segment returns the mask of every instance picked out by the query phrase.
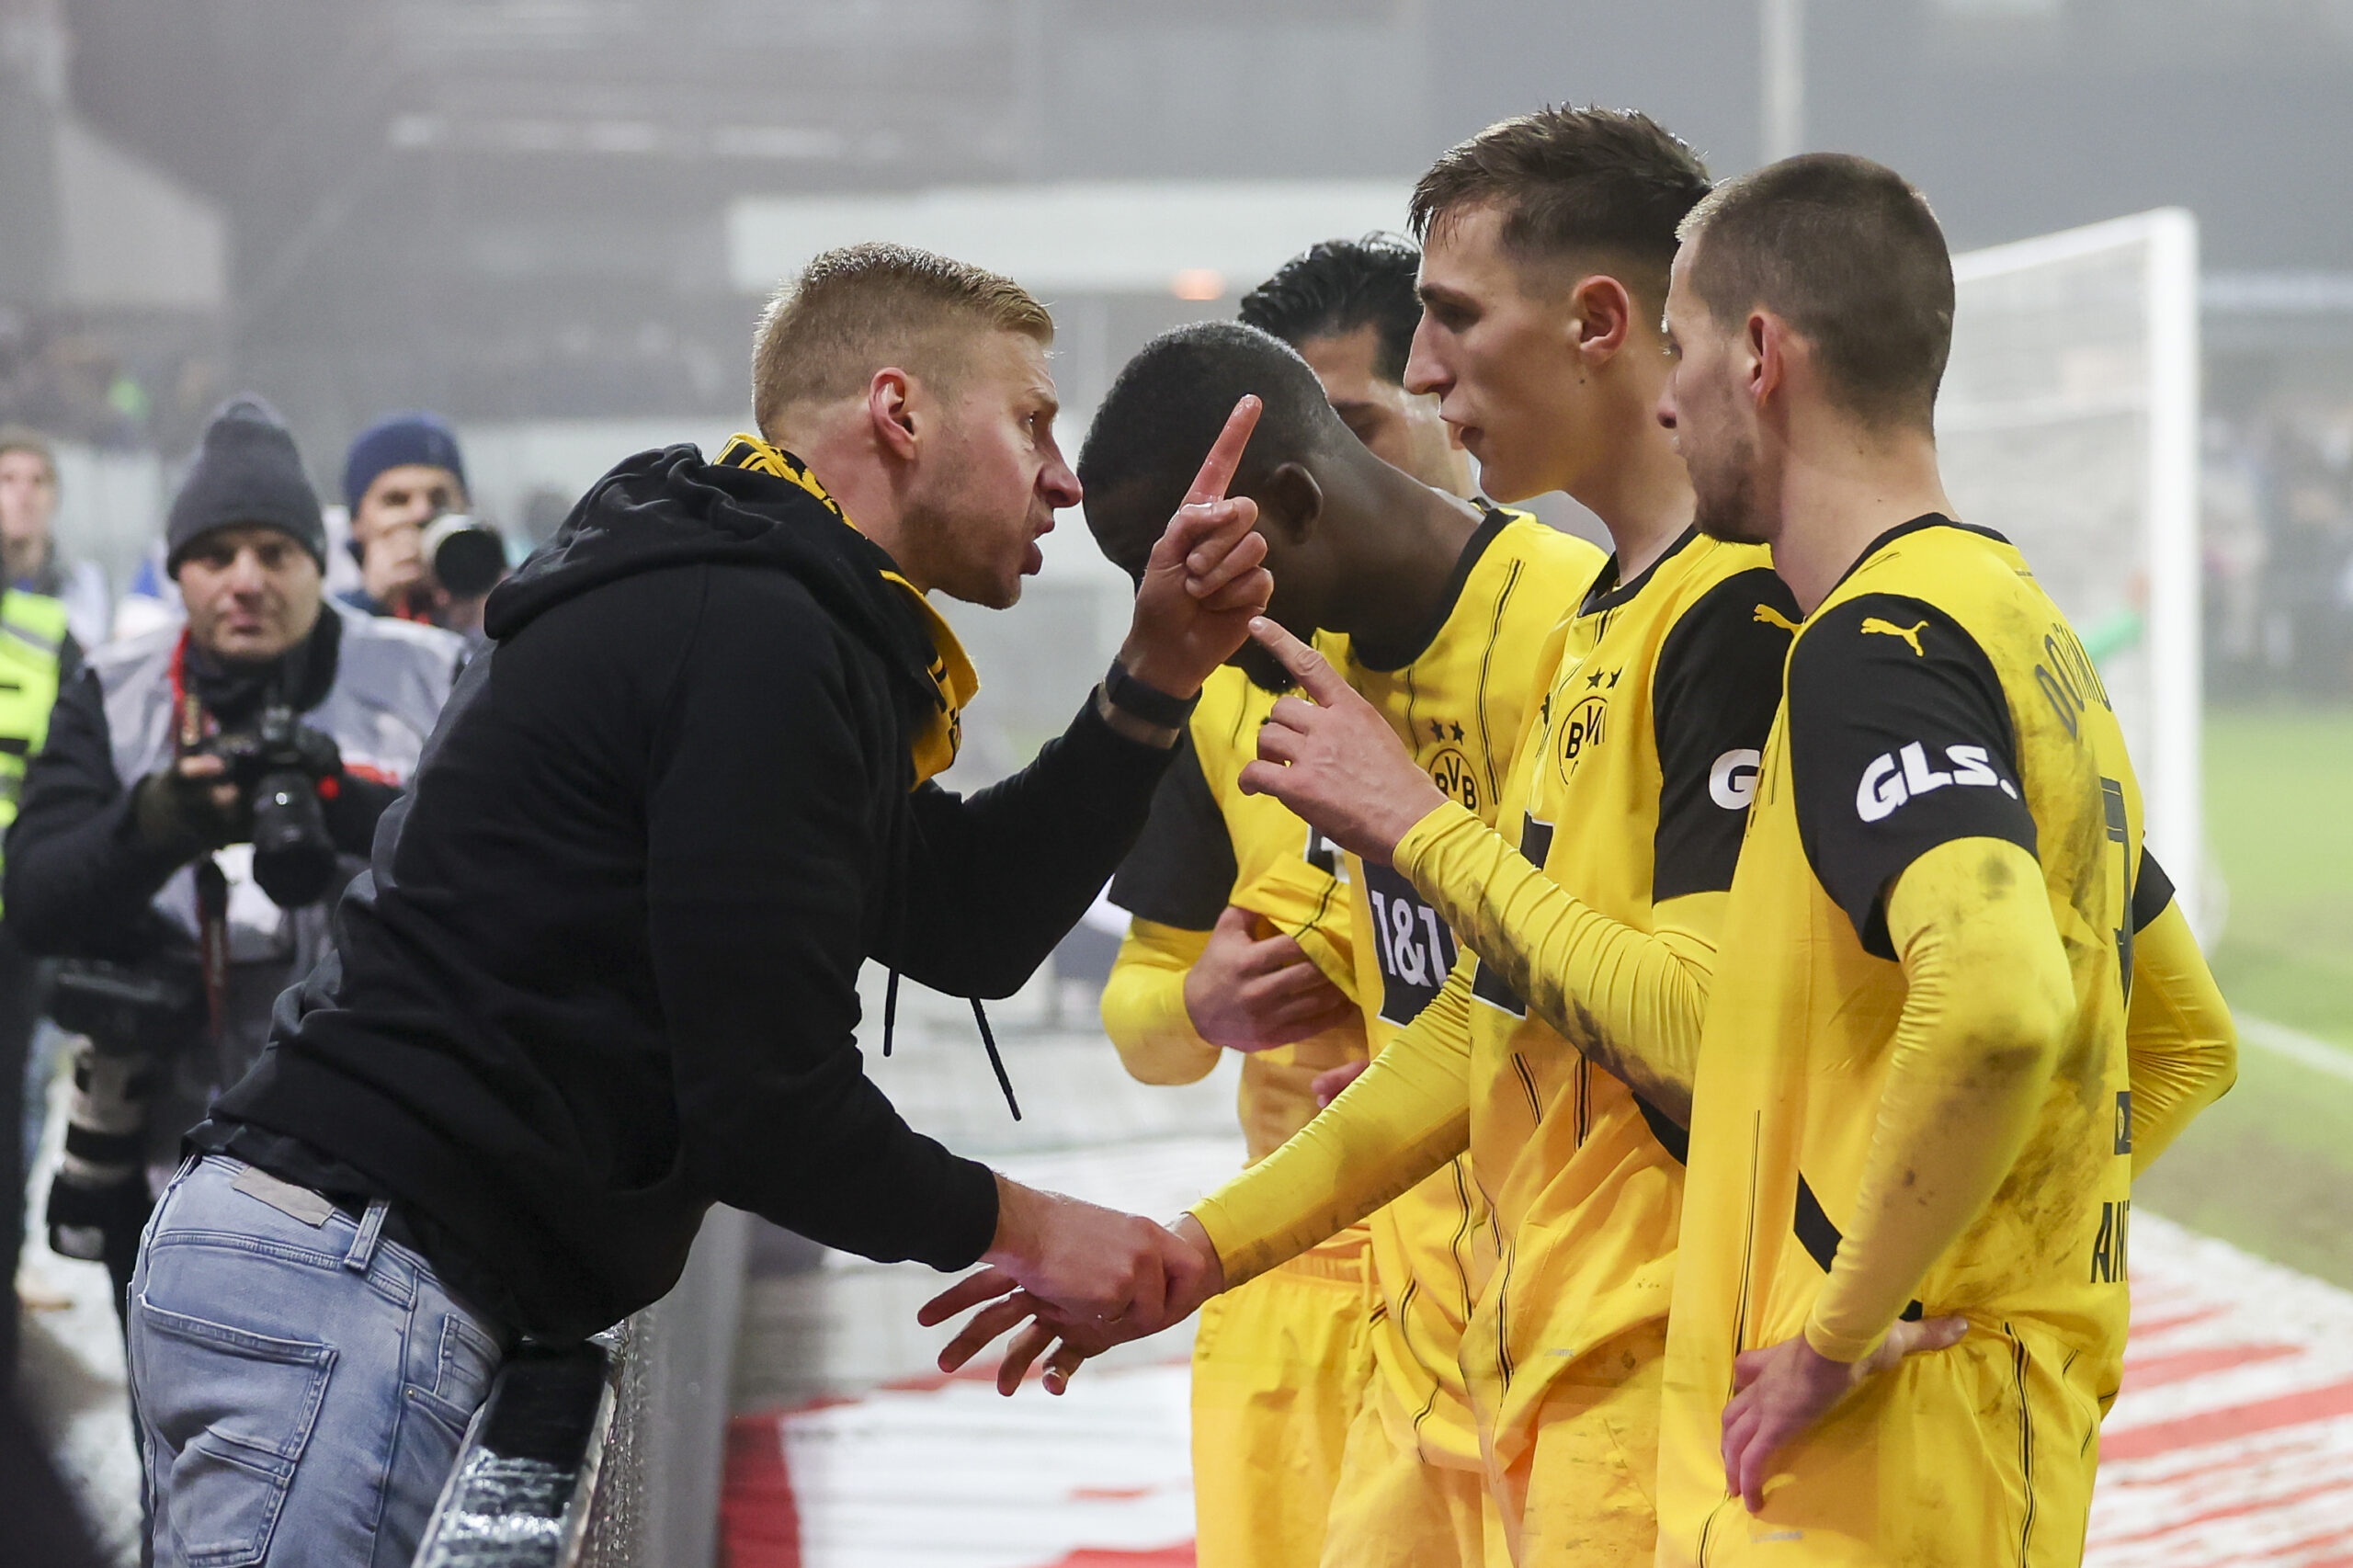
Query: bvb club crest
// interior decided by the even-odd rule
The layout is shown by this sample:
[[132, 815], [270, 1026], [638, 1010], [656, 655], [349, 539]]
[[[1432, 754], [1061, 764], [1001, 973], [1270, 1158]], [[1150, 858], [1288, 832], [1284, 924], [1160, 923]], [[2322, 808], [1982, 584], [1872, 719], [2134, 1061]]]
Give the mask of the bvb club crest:
[[1449, 744], [1439, 748], [1427, 760], [1427, 774], [1441, 792], [1474, 812], [1480, 810], [1479, 790], [1473, 769], [1463, 750]]

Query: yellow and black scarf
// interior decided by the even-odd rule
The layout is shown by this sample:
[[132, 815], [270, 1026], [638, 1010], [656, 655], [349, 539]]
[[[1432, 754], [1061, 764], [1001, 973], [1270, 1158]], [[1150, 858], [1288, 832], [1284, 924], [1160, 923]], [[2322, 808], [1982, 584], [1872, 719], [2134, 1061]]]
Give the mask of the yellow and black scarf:
[[[885, 570], [879, 574], [915, 607], [928, 631], [933, 652], [926, 672], [938, 697], [938, 708], [924, 729], [913, 737], [910, 749], [916, 784], [945, 771], [954, 761], [961, 744], [961, 714], [980, 688], [976, 671], [947, 620], [920, 591], [897, 572]], [[845, 525], [856, 530], [856, 525], [799, 458], [756, 437], [741, 433], [733, 436], [714, 460], [715, 464], [764, 473], [788, 481], [806, 492]]]

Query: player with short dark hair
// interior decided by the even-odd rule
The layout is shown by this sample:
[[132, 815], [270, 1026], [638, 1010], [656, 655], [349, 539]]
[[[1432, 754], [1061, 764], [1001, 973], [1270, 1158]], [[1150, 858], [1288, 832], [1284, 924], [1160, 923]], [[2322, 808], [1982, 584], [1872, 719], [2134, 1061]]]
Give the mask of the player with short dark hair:
[[[1618, 553], [1533, 660], [1543, 700], [1515, 751], [1494, 825], [1439, 799], [1426, 773], [1400, 754], [1387, 726], [1302, 648], [1292, 653], [1323, 681], [1316, 705], [1279, 704], [1260, 750], [1290, 766], [1254, 765], [1246, 776], [1360, 850], [1477, 954], [1331, 1112], [1197, 1210], [1230, 1280], [1266, 1267], [1469, 1146], [1480, 1186], [1495, 1204], [1500, 1256], [1475, 1286], [1462, 1362], [1486, 1447], [1489, 1484], [1518, 1562], [1648, 1563], [1657, 1530], [1650, 1497], [1667, 1303], [1680, 1202], [1681, 1094], [1634, 1090], [1579, 1055], [1594, 1004], [1525, 963], [1547, 929], [1522, 930], [1523, 908], [1482, 902], [1490, 881], [1537, 912], [1572, 894], [1660, 937], [1675, 965], [1646, 994], [1638, 1028], [1696, 1042], [1713, 943], [1795, 611], [1758, 549], [1722, 545], [1697, 533], [1688, 479], [1654, 414], [1667, 371], [1657, 319], [1678, 222], [1708, 187], [1691, 151], [1643, 116], [1562, 108], [1503, 123], [1442, 158], [1415, 198], [1427, 246], [1419, 285], [1427, 310], [1407, 380], [1438, 393], [1448, 420], [1466, 430], [1490, 492], [1509, 496], [1563, 487], [1602, 517]], [[1400, 801], [1385, 830], [1352, 840], [1347, 812]], [[1561, 225], [1576, 213], [1593, 214], [1591, 236]], [[1349, 733], [1323, 733], [1344, 710]]]
[[[1276, 589], [1267, 615], [1323, 646], [1423, 769], [1483, 821], [1494, 817], [1504, 761], [1536, 693], [1529, 653], [1601, 562], [1597, 550], [1522, 515], [1459, 502], [1383, 462], [1348, 433], [1300, 356], [1264, 332], [1214, 323], [1163, 334], [1128, 364], [1097, 415], [1079, 466], [1090, 492], [1089, 521], [1109, 557], [1134, 572], [1149, 546], [1147, 515], [1180, 479], [1185, 454], [1215, 436], [1221, 403], [1255, 392], [1267, 408], [1234, 480], [1234, 494], [1256, 499]], [[1370, 1250], [1370, 1368], [1323, 1510], [1306, 1494], [1305, 1454], [1269, 1453], [1280, 1471], [1238, 1478], [1220, 1455], [1202, 1499], [1204, 1562], [1311, 1560], [1363, 1568], [1483, 1562], [1492, 1540], [1479, 1436], [1458, 1355], [1488, 1227], [1484, 1205], [1460, 1163], [1383, 1197], [1365, 1231], [1348, 1230], [1236, 1287], [1206, 1311], [1197, 1366], [1210, 1377], [1195, 1405], [1217, 1417], [1233, 1397], [1277, 1403], [1283, 1417], [1318, 1389], [1274, 1386], [1269, 1374], [1294, 1371], [1293, 1336], [1341, 1342], [1314, 1297], [1351, 1244]], [[1278, 889], [1301, 883], [1322, 841], [1273, 801], [1244, 796], [1240, 780], [1285, 671], [1255, 648], [1246, 667], [1260, 685], [1174, 766], [1112, 896], [1142, 918], [1198, 929], [1233, 905], [1280, 919], [1291, 906], [1293, 940], [1346, 955], [1361, 1025], [1341, 1065], [1377, 1052], [1429, 1003], [1454, 960], [1454, 938], [1388, 868], [1350, 860], [1341, 884], [1328, 879], [1302, 911]], [[1247, 1443], [1292, 1436], [1281, 1419], [1215, 1420], [1210, 1433]], [[1287, 853], [1267, 857], [1258, 834], [1265, 812], [1289, 824]], [[1252, 1155], [1263, 1155], [1314, 1114], [1310, 1101]]]
[[[1192, 1350], [1191, 1412], [1197, 1554], [1204, 1568], [1289, 1568], [1330, 1551], [1358, 1562], [1368, 1529], [1393, 1551], [1423, 1551], [1431, 1500], [1453, 1499], [1441, 1553], [1486, 1526], [1476, 1483], [1478, 1447], [1460, 1394], [1456, 1324], [1430, 1321], [1432, 1306], [1461, 1288], [1454, 1253], [1465, 1210], [1449, 1186], [1391, 1205], [1374, 1228], [1358, 1224], [1204, 1307]], [[1237, 779], [1276, 696], [1233, 665], [1211, 674], [1142, 844], [1112, 884], [1111, 900], [1133, 916], [1102, 996], [1103, 1024], [1132, 1077], [1150, 1084], [1191, 1084], [1213, 1071], [1230, 1049], [1242, 1056], [1237, 1106], [1249, 1159], [1262, 1158], [1307, 1122], [1369, 1053], [1348, 894], [1340, 853], [1272, 797], [1243, 794]], [[1467, 492], [1467, 467], [1436, 415], [1435, 399], [1405, 393], [1399, 382], [1420, 308], [1413, 285], [1419, 253], [1404, 242], [1379, 237], [1317, 244], [1243, 301], [1243, 317], [1299, 349], [1339, 419], [1371, 453], [1437, 490]], [[1096, 478], [1154, 462], [1148, 377], [1124, 382], [1136, 419], [1098, 421], [1089, 454]], [[1189, 351], [1256, 369], [1258, 383], [1303, 390], [1288, 352], [1255, 334], [1216, 334]], [[1219, 395], [1171, 343], [1164, 365], [1180, 402]], [[1349, 1501], [1379, 1475], [1409, 1480], [1385, 1494], [1415, 1508], [1412, 1521]], [[1119, 518], [1098, 500], [1090, 516], [1131, 564], [1138, 540], [1118, 540]], [[1452, 1460], [1452, 1475], [1420, 1474], [1424, 1446]], [[1375, 1422], [1415, 1426], [1422, 1442], [1401, 1449]]]
[[1438, 415], [1436, 397], [1404, 389], [1405, 369], [1422, 312], [1415, 284], [1421, 251], [1403, 236], [1373, 233], [1362, 238], [1323, 241], [1290, 260], [1240, 301], [1238, 318], [1291, 345], [1311, 366], [1345, 425], [1376, 455], [1429, 484], [1466, 496], [1472, 494], [1467, 458]]
[[[1336, 726], [1370, 727], [1325, 676], [1294, 655], [1328, 718], [1305, 724], [1283, 792], [1344, 842], [1386, 838], [1461, 926], [1518, 959], [1507, 977], [1540, 1009], [1576, 1008], [1570, 1041], [1664, 1108], [1692, 1108], [1660, 1428], [1659, 1562], [2059, 1563], [2081, 1559], [2100, 1415], [2119, 1384], [2130, 1181], [2230, 1079], [2234, 1050], [2228, 1015], [2140, 832], [2139, 793], [2097, 672], [2013, 547], [1951, 517], [1927, 416], [1944, 343], [1927, 336], [1909, 375], [1930, 397], [1879, 401], [1782, 314], [1792, 299], [1876, 309], [1906, 271], [1949, 300], [1949, 274], [1924, 203], [1891, 172], [1860, 159], [1812, 157], [1766, 169], [1696, 211], [1674, 271], [1665, 324], [1677, 363], [1659, 412], [1690, 465], [1699, 525], [1718, 540], [1765, 542], [1802, 619], [1788, 660], [1782, 712], [1746, 787], [1756, 802], [1704, 970], [1685, 939], [1535, 878], [1438, 807], [1400, 831], [1409, 795], [1333, 767]], [[1859, 254], [1912, 254], [1891, 273], [1797, 282], [1774, 248], [1801, 227]], [[1760, 281], [1711, 303], [1694, 287], [1718, 262]], [[1687, 1020], [1697, 979], [1704, 1027], [1657, 1027], [1663, 1016]], [[1607, 632], [1579, 678], [1610, 674]]]

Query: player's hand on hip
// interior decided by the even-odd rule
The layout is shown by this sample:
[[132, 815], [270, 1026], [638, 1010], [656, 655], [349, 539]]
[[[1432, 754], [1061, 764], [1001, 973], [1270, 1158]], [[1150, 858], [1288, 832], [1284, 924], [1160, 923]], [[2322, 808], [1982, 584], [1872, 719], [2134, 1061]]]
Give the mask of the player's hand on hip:
[[1344, 1024], [1356, 1016], [1356, 1005], [1315, 966], [1294, 939], [1279, 933], [1259, 935], [1259, 917], [1243, 908], [1229, 905], [1221, 915], [1202, 953], [1187, 973], [1182, 995], [1195, 1031], [1209, 1043], [1250, 1053], [1292, 1043]]
[[1251, 498], [1226, 496], [1263, 405], [1255, 395], [1241, 399], [1205, 460], [1191, 488], [1151, 554], [1137, 591], [1131, 629], [1119, 656], [1131, 676], [1178, 699], [1192, 697], [1212, 671], [1243, 645], [1250, 619], [1264, 610], [1272, 593], [1272, 578], [1264, 566], [1266, 541], [1254, 532], [1257, 506]]
[[1308, 701], [1293, 695], [1277, 701], [1258, 735], [1258, 759], [1245, 766], [1238, 778], [1245, 792], [1271, 794], [1344, 847], [1374, 863], [1388, 864], [1403, 835], [1447, 800], [1404, 747], [1379, 711], [1352, 688], [1321, 654], [1269, 620], [1253, 620], [1250, 632], [1297, 680]]
[[1734, 1364], [1734, 1396], [1722, 1416], [1722, 1449], [1728, 1491], [1741, 1495], [1752, 1515], [1762, 1511], [1772, 1459], [1789, 1443], [1802, 1436], [1859, 1386], [1912, 1355], [1948, 1348], [1965, 1335], [1968, 1323], [1961, 1317], [1944, 1317], [1915, 1323], [1897, 1322], [1880, 1346], [1861, 1360], [1846, 1364], [1823, 1356], [1801, 1335], [1774, 1346], [1740, 1354]]

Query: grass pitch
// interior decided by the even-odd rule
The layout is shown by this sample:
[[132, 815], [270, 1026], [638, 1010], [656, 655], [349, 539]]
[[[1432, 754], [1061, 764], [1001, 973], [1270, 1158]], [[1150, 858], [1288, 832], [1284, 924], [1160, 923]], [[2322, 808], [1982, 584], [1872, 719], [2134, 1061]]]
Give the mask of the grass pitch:
[[2244, 1042], [2239, 1083], [2137, 1185], [2136, 1204], [2306, 1272], [2353, 1288], [2353, 710], [2279, 707], [2209, 710], [2206, 733], [2207, 835], [2230, 896], [2226, 928], [2210, 959], [2234, 1012], [2288, 1027], [2343, 1051], [2344, 1075]]

